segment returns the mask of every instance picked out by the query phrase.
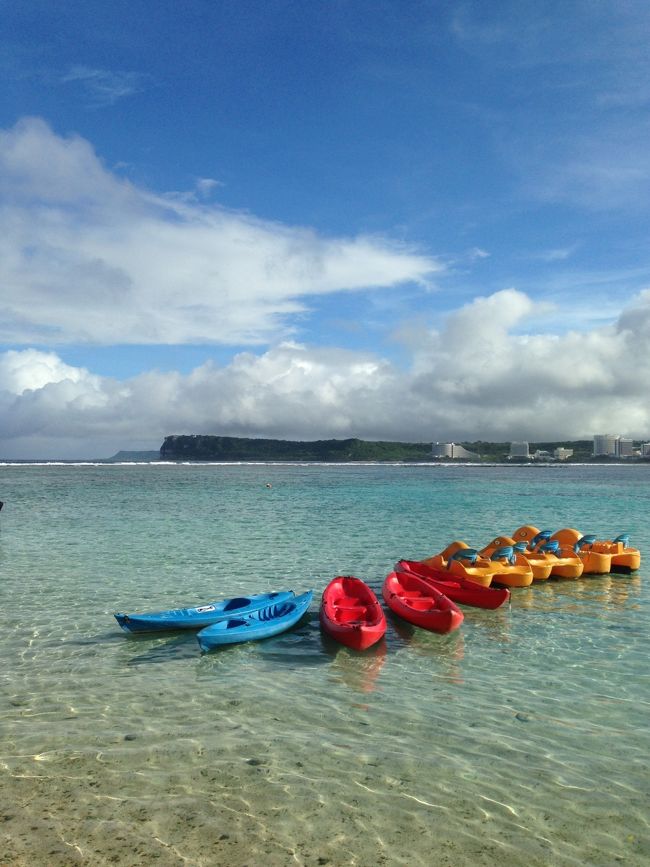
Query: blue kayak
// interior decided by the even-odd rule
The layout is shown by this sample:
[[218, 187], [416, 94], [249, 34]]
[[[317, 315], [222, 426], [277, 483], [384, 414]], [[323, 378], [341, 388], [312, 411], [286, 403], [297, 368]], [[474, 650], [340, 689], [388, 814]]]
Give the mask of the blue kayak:
[[309, 608], [314, 591], [309, 591], [292, 599], [281, 601], [247, 614], [239, 614], [203, 629], [196, 635], [202, 650], [206, 651], [219, 646], [271, 637], [288, 629], [297, 623]]
[[176, 609], [142, 614], [128, 614], [118, 613], [114, 615], [118, 623], [125, 631], [133, 633], [182, 629], [200, 629], [233, 616], [242, 616], [270, 605], [284, 602], [294, 598], [294, 591], [280, 591], [232, 598], [204, 604], [197, 607]]

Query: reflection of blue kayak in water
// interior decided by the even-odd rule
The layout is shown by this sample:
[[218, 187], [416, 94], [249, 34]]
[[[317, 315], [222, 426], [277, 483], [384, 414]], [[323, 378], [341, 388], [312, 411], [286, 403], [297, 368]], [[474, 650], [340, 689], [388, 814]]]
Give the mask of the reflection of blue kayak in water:
[[118, 623], [125, 631], [134, 633], [181, 629], [201, 629], [227, 618], [245, 615], [274, 603], [280, 603], [294, 598], [294, 591], [287, 590], [247, 596], [236, 597], [213, 602], [190, 608], [173, 609], [157, 612], [138, 614], [128, 614], [118, 613], [114, 615]]
[[246, 614], [237, 614], [230, 618], [219, 622], [200, 631], [196, 637], [202, 650], [206, 651], [219, 646], [261, 639], [276, 635], [287, 630], [298, 622], [307, 611], [311, 603], [313, 591], [309, 591], [292, 599], [282, 601]]

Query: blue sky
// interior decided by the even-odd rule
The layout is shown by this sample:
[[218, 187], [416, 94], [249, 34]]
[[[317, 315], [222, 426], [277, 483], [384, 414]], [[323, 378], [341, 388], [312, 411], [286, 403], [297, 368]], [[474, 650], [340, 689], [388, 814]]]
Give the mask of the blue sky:
[[569, 439], [610, 431], [650, 440], [650, 413], [646, 385], [650, 331], [650, 148], [650, 8], [645, 2], [408, 2], [239, 0], [235, 2], [6, 2], [2, 2], [0, 137], [0, 457], [103, 457], [120, 448], [157, 448], [166, 433], [195, 433], [311, 439], [333, 436], [412, 440]]

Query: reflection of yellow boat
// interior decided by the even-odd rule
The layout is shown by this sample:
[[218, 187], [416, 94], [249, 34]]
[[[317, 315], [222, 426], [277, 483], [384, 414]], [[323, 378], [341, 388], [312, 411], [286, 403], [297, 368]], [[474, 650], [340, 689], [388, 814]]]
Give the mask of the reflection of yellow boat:
[[533, 577], [532, 572], [528, 564], [516, 561], [516, 556], [511, 546], [505, 546], [494, 550], [489, 557], [481, 556], [477, 550], [469, 548], [464, 542], [455, 541], [439, 554], [422, 561], [431, 568], [442, 570], [476, 581], [484, 586], [488, 586], [493, 582], [511, 587], [527, 586], [532, 583]]
[[551, 555], [540, 551], [528, 550], [526, 542], [516, 542], [513, 538], [506, 536], [497, 536], [484, 548], [480, 552], [481, 556], [490, 557], [496, 549], [509, 546], [513, 548], [516, 563], [527, 565], [532, 572], [534, 581], [546, 580], [551, 575], [553, 564]]
[[551, 557], [552, 562], [551, 573], [552, 577], [559, 577], [569, 579], [579, 578], [584, 572], [584, 562], [574, 550], [573, 544], [562, 544], [557, 540], [551, 541], [551, 530], [545, 530], [541, 531], [532, 525], [524, 525], [514, 530], [513, 537], [516, 543], [526, 542], [529, 551], [542, 553]]
[[611, 554], [597, 550], [593, 547], [596, 540], [595, 535], [583, 535], [577, 530], [570, 528], [563, 528], [552, 535], [550, 541], [558, 541], [561, 547], [571, 546], [583, 563], [583, 574], [605, 574], [611, 571]]

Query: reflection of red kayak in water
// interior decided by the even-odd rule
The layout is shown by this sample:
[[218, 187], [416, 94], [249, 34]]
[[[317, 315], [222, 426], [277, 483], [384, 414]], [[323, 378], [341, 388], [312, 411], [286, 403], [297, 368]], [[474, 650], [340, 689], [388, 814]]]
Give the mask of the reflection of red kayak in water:
[[486, 587], [468, 579], [429, 567], [424, 563], [417, 561], [400, 560], [395, 566], [395, 571], [415, 574], [443, 593], [454, 602], [487, 609], [495, 609], [510, 599], [510, 591], [506, 588], [500, 588]]
[[384, 613], [372, 589], [360, 579], [352, 576], [338, 576], [329, 583], [323, 592], [320, 610], [320, 621], [323, 631], [336, 640], [355, 650], [363, 650], [373, 645], [386, 633], [386, 622]]
[[376, 682], [386, 660], [387, 650], [386, 640], [383, 638], [362, 654], [351, 653], [342, 646], [338, 646], [331, 670], [333, 678], [341, 681], [347, 687], [358, 692], [371, 693], [376, 689]]
[[386, 578], [383, 585], [383, 597], [386, 603], [393, 612], [414, 625], [432, 631], [446, 633], [458, 628], [465, 617], [455, 603], [425, 580], [410, 572], [391, 572]]

